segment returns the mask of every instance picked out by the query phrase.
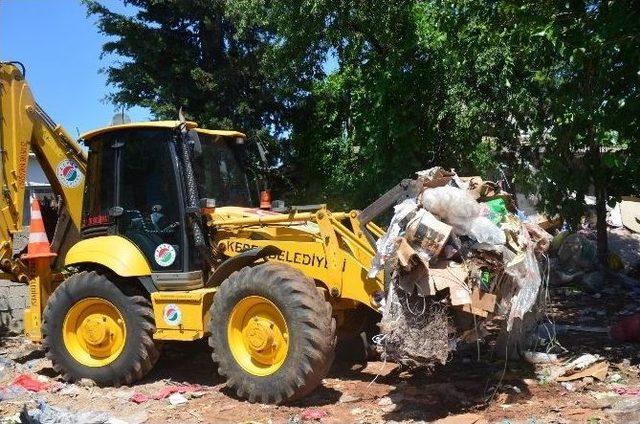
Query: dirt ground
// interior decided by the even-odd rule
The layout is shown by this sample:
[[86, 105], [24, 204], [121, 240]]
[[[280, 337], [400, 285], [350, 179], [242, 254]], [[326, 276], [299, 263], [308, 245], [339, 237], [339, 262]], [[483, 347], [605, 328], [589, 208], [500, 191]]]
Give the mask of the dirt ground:
[[[533, 365], [518, 358], [503, 361], [491, 342], [480, 345], [480, 359], [476, 347], [457, 352], [446, 365], [429, 372], [423, 371], [407, 372], [390, 363], [369, 362], [365, 368], [351, 367], [338, 357], [332, 370], [317, 390], [296, 404], [281, 406], [253, 404], [237, 399], [217, 374], [205, 342], [168, 344], [164, 346], [160, 361], [145, 379], [131, 387], [99, 388], [86, 383], [63, 384], [39, 346], [20, 336], [0, 336], [0, 424], [18, 422], [18, 415], [23, 408], [29, 410], [46, 405], [78, 413], [104, 410], [101, 418], [91, 422], [116, 424], [165, 423], [295, 423], [310, 422], [335, 423], [429, 422], [444, 420], [440, 424], [519, 423], [623, 423], [640, 422], [640, 347], [637, 343], [617, 343], [609, 337], [609, 327], [623, 316], [640, 312], [640, 266], [628, 273], [634, 277], [611, 274], [597, 284], [578, 281], [569, 283], [551, 283], [545, 311], [545, 329], [556, 328], [550, 343], [560, 359], [555, 363]], [[598, 355], [600, 364], [608, 365], [607, 372], [598, 379], [589, 376], [566, 382], [558, 382], [554, 373], [565, 363], [586, 354]], [[631, 263], [637, 263], [640, 249], [640, 237], [629, 237], [623, 232], [611, 234], [614, 249], [629, 255], [621, 255], [629, 272]], [[39, 391], [16, 390], [16, 377], [28, 375], [46, 386]], [[186, 389], [184, 404], [173, 406], [168, 398], [156, 395], [167, 389]], [[149, 399], [139, 404], [133, 401], [137, 395], [146, 395]]]
[[[481, 346], [481, 360], [477, 361], [475, 352], [457, 355], [446, 365], [430, 373], [401, 371], [393, 364], [372, 361], [363, 369], [351, 369], [343, 362], [337, 361], [330, 375], [314, 393], [297, 404], [284, 406], [252, 404], [236, 399], [216, 373], [205, 343], [175, 344], [165, 346], [161, 360], [145, 380], [131, 387], [101, 388], [81, 384], [65, 385], [58, 382], [58, 377], [38, 346], [18, 336], [0, 338], [0, 390], [7, 389], [19, 374], [26, 373], [50, 384], [47, 389], [37, 392], [21, 392], [0, 401], [0, 416], [8, 423], [24, 407], [35, 408], [38, 400], [73, 411], [106, 411], [112, 418], [112, 423], [160, 423], [164, 422], [223, 423], [298, 423], [316, 419], [324, 423], [428, 422], [462, 414], [455, 423], [494, 422], [507, 423], [640, 422], [640, 405], [639, 350], [636, 344], [618, 344], [610, 340], [605, 330], [619, 315], [640, 310], [640, 298], [634, 298], [629, 289], [615, 281], [608, 281], [601, 293], [589, 294], [574, 286], [557, 287], [551, 290], [550, 318], [556, 320], [559, 344], [567, 351], [559, 356], [568, 359], [587, 353], [600, 355], [610, 366], [606, 379], [601, 382], [590, 377], [563, 385], [545, 378], [545, 372], [523, 361], [498, 359], [490, 347]], [[137, 392], [153, 396], [163, 388], [182, 383], [203, 386], [194, 393], [186, 393], [187, 404], [172, 406], [168, 399], [150, 400], [138, 405], [130, 397]], [[566, 325], [585, 325], [590, 332], [567, 330]]]

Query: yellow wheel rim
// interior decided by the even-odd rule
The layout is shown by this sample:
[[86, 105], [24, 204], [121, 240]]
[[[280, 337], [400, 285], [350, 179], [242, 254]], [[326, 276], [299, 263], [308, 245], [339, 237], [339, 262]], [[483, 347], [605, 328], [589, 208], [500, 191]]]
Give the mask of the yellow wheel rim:
[[267, 299], [260, 296], [248, 296], [237, 303], [231, 313], [228, 326], [228, 341], [231, 352], [235, 360], [244, 370], [253, 375], [260, 376], [266, 376], [275, 373], [281, 366], [286, 358], [289, 345], [289, 333], [284, 317], [277, 306]]
[[66, 314], [63, 325], [63, 340], [67, 350], [76, 361], [88, 367], [101, 367], [111, 364], [122, 352], [125, 345], [126, 335], [126, 328], [124, 320], [119, 310], [107, 300], [99, 298], [86, 298], [74, 304]]

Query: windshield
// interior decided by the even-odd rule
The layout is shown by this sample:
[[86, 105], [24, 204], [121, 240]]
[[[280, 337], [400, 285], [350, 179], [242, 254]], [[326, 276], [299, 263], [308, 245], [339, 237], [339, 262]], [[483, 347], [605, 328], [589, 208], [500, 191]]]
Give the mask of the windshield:
[[201, 198], [208, 198], [215, 199], [216, 206], [236, 206], [251, 207], [252, 205], [248, 180], [245, 170], [240, 160], [238, 152], [244, 146], [236, 146], [233, 138], [198, 133], [201, 144], [201, 154], [194, 155], [193, 166], [198, 188], [198, 193]]

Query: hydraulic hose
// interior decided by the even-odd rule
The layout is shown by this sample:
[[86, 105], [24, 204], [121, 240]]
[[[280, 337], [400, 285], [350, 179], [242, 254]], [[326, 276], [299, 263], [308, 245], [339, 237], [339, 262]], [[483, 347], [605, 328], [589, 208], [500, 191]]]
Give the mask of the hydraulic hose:
[[183, 167], [186, 190], [185, 206], [187, 218], [187, 223], [192, 233], [194, 244], [201, 257], [208, 267], [212, 267], [214, 263], [213, 257], [203, 230], [201, 219], [199, 213], [199, 197], [188, 144], [188, 129], [184, 125], [180, 130], [177, 137], [179, 156]]

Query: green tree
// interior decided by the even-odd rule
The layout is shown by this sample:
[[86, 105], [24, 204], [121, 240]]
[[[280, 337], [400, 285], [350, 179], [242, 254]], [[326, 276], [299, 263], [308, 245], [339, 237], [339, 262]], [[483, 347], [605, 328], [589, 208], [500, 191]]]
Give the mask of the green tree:
[[[361, 205], [416, 169], [438, 164], [469, 172], [481, 172], [499, 160], [521, 185], [535, 185], [540, 191], [546, 211], [564, 216], [575, 226], [584, 211], [584, 194], [595, 193], [597, 202], [599, 257], [604, 261], [607, 253], [605, 205], [623, 194], [638, 192], [638, 127], [640, 3], [636, 1], [495, 1], [453, 0], [382, 2], [312, 1], [267, 3], [261, 0], [238, 0], [230, 10], [237, 16], [244, 16], [239, 28], [255, 28], [256, 24], [275, 41], [266, 58], [270, 68], [276, 69], [284, 86], [275, 86], [287, 101], [293, 157], [301, 166], [307, 185], [347, 203]], [[328, 57], [335, 57], [336, 69], [325, 75], [321, 67]], [[494, 156], [487, 155], [486, 142], [491, 144]], [[539, 170], [532, 179], [532, 168]]]
[[598, 255], [601, 261], [606, 261], [608, 249], [606, 219], [606, 204], [618, 200], [621, 195], [638, 192], [638, 151], [640, 147], [638, 139], [640, 100], [640, 1], [570, 1], [566, 2], [541, 2], [542, 12], [528, 21], [524, 43], [537, 46], [533, 53], [543, 59], [534, 69], [533, 79], [541, 91], [540, 111], [534, 115], [531, 137], [545, 151], [537, 178], [546, 210], [560, 213], [575, 225], [584, 211], [584, 195], [593, 192], [596, 200]]
[[125, 58], [105, 70], [114, 89], [113, 102], [147, 106], [159, 117], [173, 117], [180, 105], [204, 125], [237, 128], [262, 136], [269, 135], [280, 171], [292, 180], [290, 199], [327, 202], [336, 207], [361, 207], [414, 171], [435, 165], [455, 168], [461, 173], [485, 173], [498, 164], [522, 186], [536, 185], [547, 212], [558, 212], [575, 225], [584, 211], [584, 195], [593, 191], [597, 199], [599, 255], [606, 258], [605, 204], [625, 194], [638, 192], [638, 145], [640, 1], [551, 1], [403, 0], [392, 2], [329, 0], [234, 0], [127, 0], [138, 10], [134, 17], [115, 14], [94, 0], [85, 0], [89, 12], [98, 16], [100, 31], [113, 37], [103, 50]]
[[[456, 168], [462, 172], [481, 172], [503, 156], [489, 157], [483, 139], [501, 146], [513, 146], [519, 135], [518, 121], [512, 116], [530, 102], [528, 93], [511, 90], [509, 80], [521, 78], [524, 72], [510, 52], [510, 45], [488, 30], [481, 20], [488, 14], [480, 6], [458, 6], [458, 2], [405, 0], [396, 2], [294, 1], [265, 2], [260, 0], [237, 0], [230, 9], [241, 30], [259, 27], [272, 42], [262, 64], [277, 76], [274, 86], [285, 101], [287, 121], [291, 126], [288, 141], [294, 165], [307, 193], [314, 197], [323, 196], [328, 203], [360, 207], [415, 171], [438, 164]], [[327, 62], [335, 64], [335, 69], [325, 70]]]
[[241, 37], [237, 36], [234, 23], [225, 16], [227, 2], [223, 0], [123, 0], [135, 12], [131, 15], [115, 13], [99, 1], [83, 0], [89, 14], [97, 17], [99, 31], [110, 37], [103, 47], [103, 54], [114, 58], [105, 69], [109, 82], [114, 88], [108, 99], [117, 105], [137, 105], [149, 108], [158, 119], [175, 119], [179, 108], [184, 108], [185, 114], [201, 124], [212, 128], [235, 129], [264, 136], [280, 125], [279, 104], [258, 64], [265, 48], [258, 32], [245, 29]]

